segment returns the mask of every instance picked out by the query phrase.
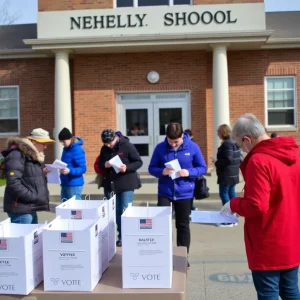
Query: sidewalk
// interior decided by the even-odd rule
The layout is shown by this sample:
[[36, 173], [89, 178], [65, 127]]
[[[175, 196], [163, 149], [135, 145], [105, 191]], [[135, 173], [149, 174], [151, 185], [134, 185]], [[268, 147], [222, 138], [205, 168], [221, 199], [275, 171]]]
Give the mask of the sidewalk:
[[[157, 198], [157, 178], [155, 178], [150, 175], [141, 175], [142, 186], [139, 190], [135, 190], [134, 197], [134, 201], [142, 201], [151, 203], [152, 202], [156, 202]], [[101, 199], [104, 197], [103, 192], [103, 188], [99, 189], [95, 183], [95, 174], [86, 174], [85, 177], [85, 183], [82, 195], [82, 199], [86, 199], [85, 198], [93, 200]], [[210, 199], [214, 200], [219, 199], [218, 192], [219, 187], [217, 183], [217, 177], [214, 171], [211, 176], [206, 176], [208, 186], [210, 190]], [[48, 184], [50, 195], [50, 203], [56, 203], [60, 202], [60, 186], [53, 184]], [[243, 190], [244, 183], [240, 177], [240, 183], [236, 185], [236, 193], [239, 194]], [[0, 204], [3, 200], [5, 186], [0, 187]]]

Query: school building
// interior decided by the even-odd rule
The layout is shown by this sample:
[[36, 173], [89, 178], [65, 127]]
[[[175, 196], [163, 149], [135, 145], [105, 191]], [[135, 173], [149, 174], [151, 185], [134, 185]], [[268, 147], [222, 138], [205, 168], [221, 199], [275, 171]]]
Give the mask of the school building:
[[[266, 13], [263, 0], [103, 0], [99, 1], [73, 0], [38, 0], [38, 24], [0, 26], [0, 148], [4, 148], [6, 138], [13, 135], [27, 136], [33, 128], [42, 127], [57, 139], [58, 133], [63, 127], [68, 127], [74, 134], [83, 138], [88, 161], [88, 172], [93, 172], [93, 163], [101, 148], [100, 132], [106, 128], [120, 130], [137, 148], [144, 162], [141, 172], [146, 172], [154, 147], [164, 139], [166, 125], [171, 121], [181, 122], [184, 128], [191, 128], [208, 164], [220, 142], [215, 132], [219, 125], [225, 123], [232, 125], [242, 113], [252, 112], [262, 121], [268, 132], [276, 131], [281, 135], [293, 135], [300, 140], [298, 129], [300, 124], [298, 105], [300, 98], [300, 12], [280, 12]], [[57, 143], [47, 150], [47, 162], [60, 157], [61, 145]]]

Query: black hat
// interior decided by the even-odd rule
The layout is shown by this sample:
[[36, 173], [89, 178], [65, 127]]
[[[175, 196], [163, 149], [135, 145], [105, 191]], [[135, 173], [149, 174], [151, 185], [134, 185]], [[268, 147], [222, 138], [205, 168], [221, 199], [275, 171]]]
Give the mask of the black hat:
[[113, 141], [115, 137], [115, 133], [114, 130], [110, 129], [106, 129], [104, 130], [103, 130], [101, 134], [101, 138], [103, 143], [109, 143]]
[[58, 139], [61, 141], [67, 140], [72, 138], [73, 136], [69, 129], [65, 128], [63, 128], [60, 132], [58, 136]]

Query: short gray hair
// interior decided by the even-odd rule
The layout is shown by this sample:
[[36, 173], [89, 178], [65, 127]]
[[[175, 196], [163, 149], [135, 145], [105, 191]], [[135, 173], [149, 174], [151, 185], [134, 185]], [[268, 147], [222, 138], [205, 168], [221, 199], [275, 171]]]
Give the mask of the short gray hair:
[[254, 138], [258, 138], [266, 133], [265, 129], [261, 122], [256, 118], [256, 116], [250, 113], [246, 113], [237, 120], [233, 127], [232, 131], [232, 135], [234, 139], [238, 138], [236, 139], [242, 140], [244, 136], [248, 136]]

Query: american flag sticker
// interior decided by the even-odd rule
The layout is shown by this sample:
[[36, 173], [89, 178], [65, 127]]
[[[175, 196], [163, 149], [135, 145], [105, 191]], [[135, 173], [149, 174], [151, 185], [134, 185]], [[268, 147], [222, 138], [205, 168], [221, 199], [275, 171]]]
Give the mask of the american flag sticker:
[[38, 233], [36, 230], [34, 233], [34, 244], [38, 243], [39, 239]]
[[61, 243], [73, 243], [73, 233], [71, 232], [62, 232], [61, 231], [60, 236]]
[[0, 251], [3, 250], [7, 250], [7, 243], [6, 239], [0, 239]]
[[95, 237], [99, 236], [98, 235], [98, 224], [96, 224], [95, 227]]
[[139, 228], [142, 229], [152, 229], [152, 219], [140, 219], [139, 222]]
[[71, 219], [82, 219], [82, 211], [80, 210], [71, 210]]

